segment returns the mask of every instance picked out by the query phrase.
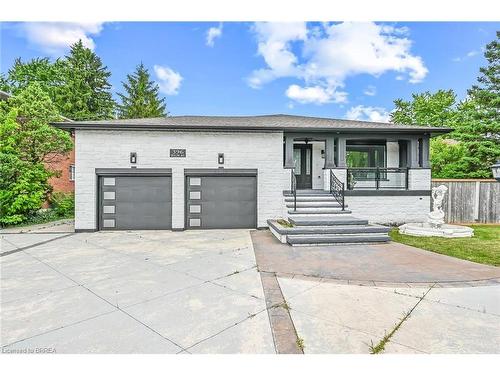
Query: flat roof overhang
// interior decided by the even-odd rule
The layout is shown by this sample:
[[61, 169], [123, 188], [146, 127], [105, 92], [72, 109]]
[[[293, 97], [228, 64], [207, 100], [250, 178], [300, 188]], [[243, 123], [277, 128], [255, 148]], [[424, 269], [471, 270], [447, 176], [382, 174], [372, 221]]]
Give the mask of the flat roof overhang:
[[51, 124], [55, 127], [66, 130], [81, 130], [132, 131], [195, 131], [228, 132], [266, 132], [303, 133], [334, 133], [338, 134], [353, 133], [389, 133], [422, 134], [439, 135], [451, 132], [454, 129], [439, 127], [415, 127], [411, 126], [405, 127], [395, 125], [394, 127], [390, 126], [377, 128], [378, 127], [296, 127], [258, 126], [203, 126], [177, 125], [173, 126], [157, 125], [153, 124], [149, 125], [134, 125], [106, 124], [64, 123], [59, 122]]

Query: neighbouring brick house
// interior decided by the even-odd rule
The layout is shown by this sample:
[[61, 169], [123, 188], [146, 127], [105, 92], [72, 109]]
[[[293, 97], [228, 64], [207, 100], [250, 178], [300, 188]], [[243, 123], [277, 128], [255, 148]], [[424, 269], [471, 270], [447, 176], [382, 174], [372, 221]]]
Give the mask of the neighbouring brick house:
[[[58, 177], [54, 177], [49, 180], [50, 185], [53, 187], [53, 192], [74, 193], [75, 187], [74, 183], [75, 179], [75, 153], [74, 148], [68, 153], [69, 154], [57, 156], [54, 160], [49, 163], [46, 163], [47, 167], [52, 170], [60, 171], [60, 175]], [[74, 146], [74, 135], [72, 135], [72, 141]]]

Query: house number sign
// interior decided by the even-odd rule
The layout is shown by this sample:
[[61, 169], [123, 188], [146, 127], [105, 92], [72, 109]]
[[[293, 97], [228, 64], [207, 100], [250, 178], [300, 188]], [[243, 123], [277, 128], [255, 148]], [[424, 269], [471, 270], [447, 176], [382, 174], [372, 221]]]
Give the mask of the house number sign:
[[170, 157], [186, 157], [186, 149], [170, 149]]

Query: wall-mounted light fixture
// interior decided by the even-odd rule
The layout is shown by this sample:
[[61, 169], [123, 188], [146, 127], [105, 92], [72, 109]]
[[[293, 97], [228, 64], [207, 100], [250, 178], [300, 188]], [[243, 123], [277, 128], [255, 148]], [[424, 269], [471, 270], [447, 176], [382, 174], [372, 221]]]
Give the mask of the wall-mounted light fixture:
[[500, 182], [500, 159], [498, 160], [497, 160], [496, 164], [492, 165], [491, 167], [493, 176], [496, 180]]
[[323, 148], [321, 151], [321, 158], [324, 159], [325, 157], [325, 151]]
[[219, 153], [218, 156], [218, 164], [224, 164], [224, 153]]
[[130, 163], [132, 164], [136, 164], [137, 162], [137, 153], [135, 152], [131, 152], [130, 155]]

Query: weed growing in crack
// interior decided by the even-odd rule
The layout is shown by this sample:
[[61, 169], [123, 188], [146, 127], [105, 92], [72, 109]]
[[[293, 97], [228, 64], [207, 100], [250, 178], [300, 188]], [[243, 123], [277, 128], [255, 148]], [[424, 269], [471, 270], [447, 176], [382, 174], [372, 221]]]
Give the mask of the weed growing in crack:
[[382, 353], [385, 349], [385, 345], [389, 342], [391, 338], [397, 331], [401, 326], [410, 316], [413, 311], [424, 298], [427, 294], [433, 287], [433, 285], [421, 296], [416, 304], [407, 312], [405, 312], [401, 320], [394, 327], [389, 333], [386, 332], [383, 338], [375, 346], [371, 340], [371, 345], [369, 345], [371, 355], [372, 354], [378, 354]]
[[296, 342], [298, 348], [303, 352], [305, 347], [303, 338], [297, 337]]

